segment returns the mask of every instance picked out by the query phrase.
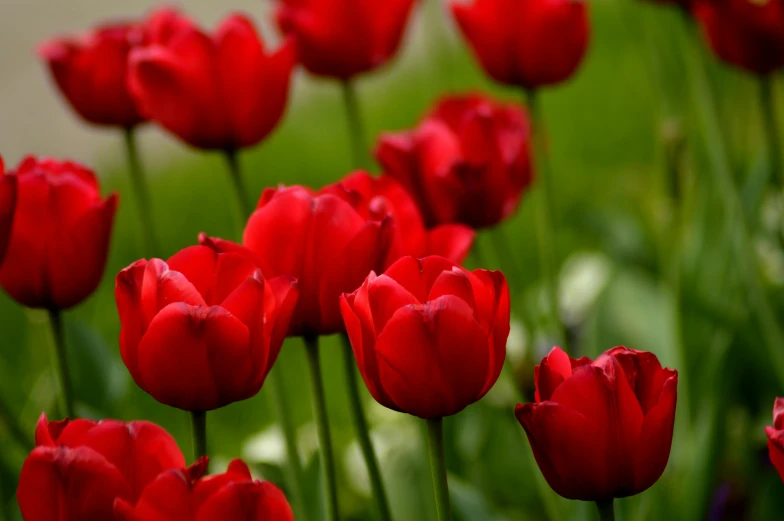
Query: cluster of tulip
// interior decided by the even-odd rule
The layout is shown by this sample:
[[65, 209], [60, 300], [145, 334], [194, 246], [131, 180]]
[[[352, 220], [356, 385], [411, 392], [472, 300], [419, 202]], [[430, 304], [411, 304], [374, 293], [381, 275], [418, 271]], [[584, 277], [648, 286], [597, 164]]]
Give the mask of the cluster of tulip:
[[[268, 52], [249, 18], [231, 14], [209, 35], [175, 9], [162, 9], [137, 22], [100, 27], [86, 35], [49, 42], [40, 49], [64, 97], [86, 121], [124, 130], [135, 167], [134, 128], [150, 119], [193, 147], [224, 152], [246, 222], [240, 243], [201, 234], [197, 244], [164, 259], [139, 260], [117, 274], [115, 294], [121, 327], [121, 356], [136, 384], [161, 403], [193, 413], [196, 460], [190, 467], [172, 438], [155, 424], [135, 422], [39, 419], [35, 448], [23, 465], [17, 496], [24, 520], [291, 520], [294, 514], [282, 492], [270, 483], [252, 480], [248, 467], [237, 459], [225, 473], [207, 476], [206, 413], [257, 394], [269, 378], [285, 337], [301, 337], [306, 345], [322, 464], [326, 520], [340, 519], [318, 346], [320, 335], [343, 334], [350, 368], [347, 385], [380, 519], [392, 519], [353, 375], [356, 366], [373, 398], [384, 407], [427, 420], [439, 519], [451, 520], [440, 419], [458, 413], [487, 394], [502, 373], [510, 327], [510, 292], [502, 272], [461, 268], [478, 229], [492, 227], [513, 214], [534, 178], [534, 141], [541, 138], [541, 121], [521, 108], [474, 93], [442, 98], [414, 130], [381, 136], [374, 153], [385, 174], [376, 177], [359, 170], [319, 190], [298, 186], [265, 189], [251, 212], [235, 155], [269, 136], [284, 115], [294, 65], [342, 82], [351, 104], [353, 78], [381, 66], [396, 53], [415, 1], [283, 0], [276, 19], [286, 39], [277, 50]], [[674, 427], [678, 376], [649, 353], [616, 346], [595, 359], [573, 359], [557, 347], [535, 368], [536, 399], [515, 409], [546, 482], [564, 498], [597, 502], [603, 519], [613, 519], [613, 499], [641, 493], [657, 482], [668, 462]], [[58, 332], [61, 312], [82, 302], [96, 289], [104, 270], [118, 196], [102, 199], [95, 174], [77, 163], [29, 157], [0, 178], [0, 284], [20, 305], [47, 310]], [[537, 89], [569, 79], [583, 59], [590, 38], [587, 5], [567, 0], [480, 0], [452, 6], [454, 17], [482, 67], [494, 80], [525, 90], [535, 115]], [[679, 5], [696, 15], [718, 56], [752, 72], [765, 75], [784, 66], [784, 1], [697, 0]], [[771, 458], [784, 477], [784, 400], [776, 401], [775, 426], [767, 428]], [[281, 419], [294, 477], [287, 487], [297, 504], [303, 502], [295, 441], [283, 407]], [[67, 366], [59, 361], [64, 416], [74, 417]], [[144, 177], [136, 175], [137, 198], [147, 219]], [[353, 137], [358, 158], [365, 153], [357, 134]], [[150, 220], [145, 233], [154, 245], [154, 226]], [[556, 291], [548, 302], [557, 318]], [[65, 357], [62, 335], [58, 335], [59, 357]], [[549, 182], [540, 166], [537, 182]]]

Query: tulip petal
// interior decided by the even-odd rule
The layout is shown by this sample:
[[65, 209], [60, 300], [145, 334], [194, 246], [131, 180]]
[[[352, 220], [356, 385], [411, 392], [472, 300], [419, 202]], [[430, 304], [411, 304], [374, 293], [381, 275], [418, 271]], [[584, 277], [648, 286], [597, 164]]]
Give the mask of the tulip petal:
[[132, 507], [131, 503], [119, 502], [115, 505], [115, 512], [120, 521], [193, 521], [196, 514], [192, 499], [190, 480], [182, 470], [171, 470], [162, 473], [145, 488], [138, 502]]
[[456, 264], [460, 264], [465, 260], [469, 253], [473, 244], [476, 234], [474, 230], [470, 227], [458, 224], [448, 224], [437, 226], [427, 232], [427, 238], [426, 255], [440, 256], [445, 258]]
[[204, 302], [208, 305], [217, 304], [220, 300], [215, 301], [212, 295], [215, 277], [216, 265], [218, 258], [217, 252], [213, 249], [203, 246], [190, 246], [181, 250], [169, 258], [166, 262], [170, 270], [181, 273], [201, 295]]
[[419, 304], [419, 301], [407, 290], [391, 278], [385, 275], [381, 275], [373, 279], [367, 286], [367, 298], [372, 317], [373, 330], [380, 333], [385, 327], [389, 320], [399, 308], [406, 306]]
[[557, 387], [564, 381], [572, 375], [572, 365], [569, 357], [564, 351], [555, 346], [550, 352], [535, 369], [536, 403], [549, 400]]
[[195, 521], [223, 521], [229, 519], [233, 521], [257, 521], [261, 520], [294, 521], [293, 513], [282, 492], [268, 482], [244, 482], [242, 483], [231, 483], [225, 486], [209, 497], [198, 511]]
[[417, 259], [413, 257], [404, 257], [397, 261], [385, 271], [384, 275], [394, 280], [416, 297], [420, 303], [425, 303], [433, 285], [442, 272], [451, 270], [455, 264], [441, 257], [431, 256], [421, 259]]
[[676, 372], [667, 379], [662, 388], [658, 403], [647, 412], [643, 422], [639, 439], [633, 452], [634, 462], [634, 494], [640, 493], [653, 485], [664, 472], [669, 458], [674, 427], [678, 378]]

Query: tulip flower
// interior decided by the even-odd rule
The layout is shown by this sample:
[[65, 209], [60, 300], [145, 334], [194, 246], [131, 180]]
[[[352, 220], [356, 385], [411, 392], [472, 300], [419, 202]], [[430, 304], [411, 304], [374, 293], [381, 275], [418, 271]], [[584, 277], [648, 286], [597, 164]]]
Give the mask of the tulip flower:
[[114, 521], [113, 508], [115, 501], [119, 499], [132, 504], [136, 502], [147, 485], [163, 471], [184, 467], [185, 461], [173, 438], [157, 425], [142, 421], [126, 423], [112, 420], [98, 422], [80, 419], [51, 422], [42, 413], [36, 428], [36, 447], [24, 462], [19, 480], [17, 498], [23, 518], [27, 521]]
[[119, 498], [115, 506], [117, 521], [160, 521], [164, 520], [195, 521], [221, 520], [226, 521], [294, 521], [293, 513], [283, 493], [271, 483], [253, 480], [247, 465], [240, 460], [233, 460], [224, 474], [202, 477], [208, 464], [205, 457], [189, 468], [172, 470], [162, 473], [145, 488], [139, 500], [135, 504]]
[[392, 237], [387, 256], [375, 270], [382, 272], [398, 259], [405, 256], [422, 257], [433, 255], [444, 257], [457, 264], [462, 262], [470, 250], [475, 234], [470, 227], [459, 224], [450, 224], [438, 225], [429, 230], [425, 228], [421, 214], [415, 202], [403, 186], [389, 176], [373, 177], [365, 171], [358, 171], [347, 176], [339, 182], [321, 189], [321, 193], [331, 193], [349, 202], [365, 219], [379, 221], [390, 218], [390, 232]]
[[555, 492], [568, 499], [598, 502], [604, 508], [611, 508], [613, 499], [639, 494], [649, 488], [659, 479], [668, 462], [674, 427], [678, 378], [677, 371], [662, 368], [654, 354], [616, 346], [592, 361], [587, 358], [571, 359], [560, 348], [554, 348], [535, 370], [536, 402], [517, 406], [515, 413], [527, 435], [539, 467], [548, 483]]
[[772, 426], [765, 427], [765, 431], [768, 439], [768, 446], [770, 458], [780, 477], [784, 482], [784, 398], [776, 398], [774, 403], [773, 414], [774, 421]]
[[439, 224], [462, 223], [475, 228], [490, 227], [511, 216], [516, 210], [525, 191], [531, 184], [533, 177], [530, 147], [530, 125], [525, 111], [513, 105], [503, 105], [479, 94], [443, 98], [416, 129], [399, 133], [382, 135], [376, 149], [376, 157], [388, 175], [399, 181], [415, 199], [429, 229]]
[[4, 162], [0, 155], [0, 267], [6, 254], [10, 241], [13, 224], [17, 198], [17, 178], [13, 175], [5, 175]]

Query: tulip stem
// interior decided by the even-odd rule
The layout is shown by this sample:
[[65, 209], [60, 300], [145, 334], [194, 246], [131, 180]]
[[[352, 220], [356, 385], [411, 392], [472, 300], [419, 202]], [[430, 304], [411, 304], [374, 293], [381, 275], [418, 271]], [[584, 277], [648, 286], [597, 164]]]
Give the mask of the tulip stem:
[[615, 521], [614, 500], [612, 499], [609, 500], [601, 501], [596, 502], [598, 508], [600, 521]]
[[321, 372], [319, 346], [319, 336], [304, 336], [307, 357], [309, 374], [311, 383], [312, 405], [315, 418], [320, 449], [320, 457], [326, 506], [326, 521], [338, 521], [339, 517], [338, 494], [333, 450], [326, 404], [325, 393]]
[[358, 442], [365, 461], [370, 481], [373, 497], [376, 503], [380, 521], [391, 521], [392, 519], [387, 496], [379, 466], [378, 460], [373, 447], [366, 418], [363, 409], [356, 373], [356, 362], [348, 336], [342, 333], [341, 338], [343, 342], [343, 358], [344, 358], [350, 409], [354, 423]]
[[444, 448], [443, 425], [443, 420], [441, 417], [427, 420], [429, 446], [431, 470], [435, 493], [438, 516], [438, 521], [451, 521], [452, 519]]
[[240, 230], [244, 229], [244, 224], [246, 220], [252, 212], [252, 208], [248, 203], [247, 192], [240, 165], [238, 152], [235, 150], [227, 149], [224, 153], [227, 164], [239, 211]]
[[193, 440], [194, 462], [203, 456], [207, 456], [207, 444], [206, 421], [206, 412], [202, 411], [191, 411], [192, 429]]
[[527, 100], [533, 123], [533, 131], [534, 153], [537, 175], [541, 188], [537, 219], [537, 234], [539, 245], [538, 251], [539, 255], [540, 272], [545, 280], [548, 296], [549, 312], [557, 330], [558, 340], [562, 349], [569, 353], [569, 341], [566, 329], [561, 318], [558, 294], [558, 283], [556, 258], [553, 243], [555, 235], [554, 214], [555, 208], [548, 149], [547, 151], [545, 126], [536, 90], [528, 90], [527, 95]]
[[160, 245], [157, 240], [153, 220], [148, 186], [140, 159], [136, 139], [136, 133], [134, 127], [124, 129], [124, 138], [131, 181], [139, 213], [139, 217], [143, 228], [144, 240], [148, 256], [157, 256], [162, 255]]
[[355, 86], [353, 82], [349, 80], [345, 80], [342, 84], [342, 90], [350, 142], [353, 163], [351, 168], [363, 168], [366, 166], [365, 159], [365, 148], [364, 141], [365, 131], [360, 111], [358, 98]]
[[58, 309], [50, 309], [49, 315], [54, 341], [54, 358], [55, 368], [60, 387], [60, 399], [61, 411], [66, 418], [75, 418], [74, 413], [72, 389], [68, 363], [64, 331], [61, 313]]
[[772, 75], [767, 75], [760, 78], [760, 88], [759, 93], [764, 127], [767, 144], [771, 176], [774, 182], [779, 189], [784, 188], [784, 179], [782, 179], [782, 171], [781, 160], [779, 151], [780, 139], [776, 118], [775, 95], [773, 85], [774, 80]]

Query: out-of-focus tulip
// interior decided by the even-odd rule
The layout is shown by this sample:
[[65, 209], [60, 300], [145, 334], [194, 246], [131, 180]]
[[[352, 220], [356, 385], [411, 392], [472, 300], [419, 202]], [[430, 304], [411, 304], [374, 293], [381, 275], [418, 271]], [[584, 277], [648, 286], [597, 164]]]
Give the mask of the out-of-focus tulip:
[[487, 74], [499, 82], [529, 89], [560, 83], [572, 76], [582, 61], [588, 47], [590, 30], [587, 3], [579, 0], [474, 0], [472, 4], [454, 3], [452, 9], [459, 26], [477, 58]]
[[677, 371], [662, 368], [655, 355], [616, 346], [593, 361], [587, 358], [572, 359], [557, 347], [535, 368], [536, 402], [516, 406], [516, 415], [527, 435], [540, 470], [553, 490], [565, 498], [588, 501], [602, 501], [634, 495], [646, 490], [659, 479], [668, 462], [673, 433], [678, 383]]
[[491, 227], [514, 213], [526, 188], [531, 184], [533, 176], [530, 147], [531, 132], [528, 117], [524, 110], [513, 105], [504, 105], [479, 95], [445, 97], [415, 130], [383, 135], [376, 148], [376, 156], [387, 174], [399, 181], [416, 200], [428, 227], [448, 223], [462, 223], [475, 228]]
[[346, 80], [358, 74], [377, 68], [392, 58], [399, 47], [414, 0], [386, 0], [382, 2], [375, 0], [281, 0], [277, 15], [278, 24], [283, 32], [295, 38], [300, 61], [313, 74]]
[[145, 25], [144, 36], [145, 45], [132, 51], [129, 60], [129, 85], [141, 112], [161, 125], [187, 143], [198, 148], [232, 151], [257, 144], [273, 130], [283, 115], [287, 102], [291, 72], [295, 63], [295, 54], [292, 42], [286, 42], [275, 52], [267, 52], [254, 26], [246, 17], [235, 14], [226, 18], [212, 36], [207, 35], [186, 18], [171, 10], [163, 10], [152, 15]]
[[20, 475], [17, 497], [23, 518], [27, 521], [114, 521], [113, 506], [116, 499], [122, 499], [132, 504], [137, 501], [145, 487], [163, 471], [184, 467], [185, 461], [173, 438], [157, 425], [142, 421], [126, 423], [112, 420], [97, 422], [82, 419], [51, 422], [42, 414], [36, 429], [36, 447], [25, 461]]
[[122, 328], [120, 339], [122, 358], [137, 384], [161, 403], [189, 411], [209, 411], [251, 397], [259, 391], [281, 348], [297, 298], [296, 282], [288, 275], [265, 280], [253, 262], [237, 253], [219, 253], [206, 246], [192, 246], [181, 251], [165, 262], [159, 259], [137, 261], [117, 275], [115, 295]]
[[[23, 305], [30, 307], [62, 310], [80, 303], [96, 289], [103, 275], [117, 203], [116, 194], [102, 200], [95, 173], [73, 162], [26, 157], [15, 170], [6, 172], [0, 186], [0, 244], [7, 230], [9, 207], [5, 204], [10, 198], [15, 200], [12, 221], [5, 259], [0, 270], [0, 283], [9, 295]], [[10, 195], [13, 186], [16, 194]]]
[[82, 35], [52, 39], [39, 47], [39, 55], [46, 61], [53, 78], [66, 100], [81, 117], [90, 123], [130, 128], [144, 120], [137, 110], [136, 104], [127, 88], [128, 56], [131, 50], [140, 43], [137, 23], [118, 23], [100, 26]]
[[405, 256], [422, 257], [433, 255], [444, 257], [458, 265], [464, 260], [470, 250], [475, 234], [473, 230], [465, 225], [455, 224], [438, 225], [429, 230], [425, 229], [421, 214], [414, 200], [399, 183], [389, 176], [373, 177], [362, 170], [349, 175], [337, 183], [323, 188], [320, 192], [333, 194], [347, 201], [366, 219], [379, 221], [389, 217], [392, 238], [387, 256], [376, 270], [382, 272], [398, 259]]
[[370, 274], [359, 289], [341, 297], [341, 310], [360, 372], [372, 396], [385, 407], [427, 419], [453, 415], [482, 398], [496, 382], [505, 360], [506, 342], [510, 329], [510, 300], [506, 280], [501, 272], [481, 270], [471, 272], [443, 258], [430, 256], [423, 259], [405, 257], [397, 261], [382, 275]]
[[294, 521], [293, 513], [283, 493], [271, 483], [253, 480], [247, 465], [240, 460], [233, 460], [224, 474], [202, 477], [207, 468], [207, 459], [203, 458], [188, 469], [173, 470], [160, 474], [157, 479], [148, 485], [135, 505], [122, 499], [118, 500], [115, 507], [118, 521], [210, 521], [214, 520], [231, 521]]
[[1, 265], [7, 251], [10, 240], [16, 206], [17, 194], [17, 180], [16, 176], [10, 175], [5, 175], [4, 164], [2, 157], [0, 155], [0, 265]]
[[784, 0], [755, 1], [751, 0], [697, 0], [693, 7], [693, 11], [702, 28], [704, 34], [714, 52], [724, 61], [754, 74], [766, 75], [784, 67]]
[[768, 439], [768, 448], [771, 461], [777, 470], [783, 482], [784, 480], [784, 398], [776, 398], [774, 403], [773, 414], [774, 422], [772, 427], [765, 427], [766, 434]]
[[264, 190], [257, 207], [249, 219], [243, 235], [244, 247], [227, 241], [202, 237], [201, 242], [223, 251], [240, 252], [254, 261], [266, 276], [290, 274], [299, 281], [300, 297], [292, 318], [288, 336], [311, 336], [332, 334], [345, 331], [340, 315], [339, 297], [342, 293], [356, 289], [371, 270], [375, 269], [386, 258], [390, 239], [390, 220], [385, 217], [381, 220], [366, 219], [346, 201], [332, 194], [316, 194], [303, 187], [295, 186]]

